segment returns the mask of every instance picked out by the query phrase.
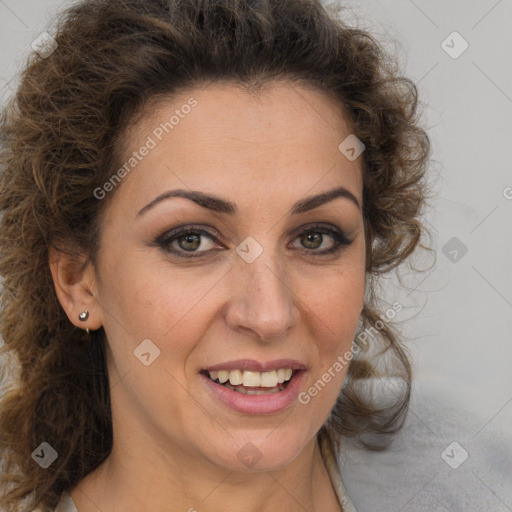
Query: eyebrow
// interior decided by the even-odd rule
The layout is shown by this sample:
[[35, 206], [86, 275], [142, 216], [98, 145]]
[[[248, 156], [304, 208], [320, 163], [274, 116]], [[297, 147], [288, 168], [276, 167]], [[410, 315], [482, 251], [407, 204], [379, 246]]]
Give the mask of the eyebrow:
[[[236, 204], [228, 200], [202, 192], [178, 189], [168, 191], [161, 194], [144, 207], [137, 213], [136, 217], [140, 217], [158, 204], [165, 200], [176, 197], [187, 198], [202, 207], [214, 212], [232, 215], [236, 215], [238, 211]], [[356, 196], [344, 187], [337, 187], [316, 195], [310, 196], [295, 203], [290, 211], [291, 215], [301, 214], [319, 207], [337, 198], [344, 198], [350, 200], [360, 209], [362, 209]]]

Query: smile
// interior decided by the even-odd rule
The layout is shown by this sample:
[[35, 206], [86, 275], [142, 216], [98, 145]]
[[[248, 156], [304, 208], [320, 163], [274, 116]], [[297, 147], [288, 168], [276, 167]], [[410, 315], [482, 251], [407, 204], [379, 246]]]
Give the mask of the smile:
[[214, 382], [234, 391], [248, 395], [257, 395], [277, 393], [284, 390], [296, 371], [289, 368], [282, 368], [275, 370], [262, 372], [237, 369], [233, 370], [205, 371], [201, 372]]
[[286, 410], [296, 402], [303, 385], [304, 376], [306, 372], [305, 368], [285, 368], [286, 363], [276, 369], [262, 368], [267, 371], [258, 371], [254, 369], [248, 370], [237, 369], [233, 366], [228, 370], [201, 370], [199, 375], [209, 395], [213, 400], [212, 405], [218, 405], [240, 414], [251, 415], [264, 415], [280, 413]]

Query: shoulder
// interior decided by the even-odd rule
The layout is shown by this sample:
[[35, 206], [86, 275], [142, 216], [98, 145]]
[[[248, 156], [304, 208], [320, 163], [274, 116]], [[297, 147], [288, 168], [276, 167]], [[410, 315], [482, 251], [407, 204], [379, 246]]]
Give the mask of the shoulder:
[[59, 502], [56, 508], [50, 511], [44, 511], [40, 508], [34, 509], [33, 512], [79, 512], [75, 505], [69, 493], [63, 493]]

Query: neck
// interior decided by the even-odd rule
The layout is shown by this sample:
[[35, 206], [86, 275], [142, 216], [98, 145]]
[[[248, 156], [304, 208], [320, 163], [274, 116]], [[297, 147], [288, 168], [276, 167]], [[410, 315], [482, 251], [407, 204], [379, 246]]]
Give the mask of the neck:
[[207, 461], [192, 458], [188, 453], [180, 453], [174, 450], [171, 456], [156, 445], [139, 450], [130, 450], [122, 448], [131, 444], [116, 443], [109, 457], [95, 470], [79, 482], [70, 493], [80, 512], [104, 510], [168, 510], [171, 503], [173, 510], [192, 512], [233, 512], [241, 510], [248, 512], [290, 512], [300, 510], [341, 510], [334, 492], [315, 437], [307, 444], [302, 452], [285, 468], [274, 471], [242, 473], [211, 466]]

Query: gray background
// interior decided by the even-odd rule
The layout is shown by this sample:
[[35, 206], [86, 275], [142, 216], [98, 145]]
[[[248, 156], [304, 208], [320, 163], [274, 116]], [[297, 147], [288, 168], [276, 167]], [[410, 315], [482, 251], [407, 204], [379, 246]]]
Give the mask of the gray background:
[[[512, 511], [512, 216], [512, 128], [512, 0], [451, 1], [431, 0], [355, 1], [343, 15], [353, 23], [371, 30], [399, 55], [407, 75], [418, 85], [426, 124], [434, 146], [432, 172], [436, 195], [425, 217], [435, 253], [419, 253], [416, 264], [431, 269], [421, 273], [405, 270], [401, 287], [392, 275], [385, 282], [388, 299], [405, 305], [399, 317], [415, 367], [415, 385], [410, 414], [401, 434], [388, 452], [372, 453], [348, 447], [342, 457], [342, 475], [359, 512]], [[57, 11], [69, 2], [54, 0], [0, 0], [0, 101], [11, 93], [32, 41], [48, 26]], [[469, 46], [465, 52], [453, 59], [462, 48], [463, 40], [452, 32], [457, 31]], [[450, 467], [465, 456], [469, 456], [457, 469]]]

